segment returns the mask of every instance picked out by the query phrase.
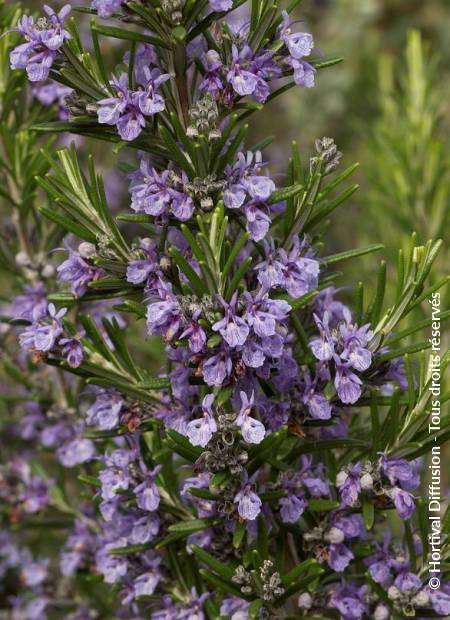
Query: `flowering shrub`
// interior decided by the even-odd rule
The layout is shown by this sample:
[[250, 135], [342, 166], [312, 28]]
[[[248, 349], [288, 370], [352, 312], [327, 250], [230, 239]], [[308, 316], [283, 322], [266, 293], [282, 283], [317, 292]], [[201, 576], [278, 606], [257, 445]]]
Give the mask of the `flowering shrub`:
[[[167, 620], [313, 618], [369, 619], [442, 618], [450, 614], [448, 512], [444, 520], [441, 589], [429, 588], [426, 575], [429, 548], [426, 505], [419, 495], [426, 452], [448, 440], [448, 426], [428, 438], [431, 375], [424, 352], [431, 343], [410, 341], [412, 335], [430, 326], [432, 319], [402, 329], [402, 320], [446, 282], [428, 280], [440, 243], [431, 241], [400, 255], [396, 301], [385, 308], [386, 267], [382, 262], [374, 295], [366, 303], [359, 287], [353, 304], [337, 285], [336, 263], [383, 249], [380, 245], [328, 255], [322, 240], [325, 220], [357, 187], [345, 187], [354, 166], [339, 172], [342, 156], [332, 138], [317, 139], [312, 157], [304, 164], [294, 142], [285, 176], [276, 178], [262, 153], [267, 143], [250, 144], [247, 123], [270, 101], [292, 87], [313, 87], [320, 71], [339, 62], [316, 51], [312, 36], [292, 20], [295, 1], [282, 11], [275, 2], [169, 0], [142, 2], [94, 0], [87, 11], [110, 21], [92, 20], [90, 45], [81, 37], [68, 5], [37, 20], [2, 6], [3, 49], [15, 71], [7, 76], [16, 92], [25, 93], [27, 75], [36, 101], [19, 111], [5, 89], [2, 112], [2, 193], [11, 214], [0, 248], [1, 267], [12, 274], [13, 295], [3, 306], [6, 373], [18, 385], [4, 389], [10, 415], [2, 425], [6, 454], [0, 469], [2, 520], [0, 563], [2, 607], [9, 618], [80, 620], [110, 618]], [[44, 145], [40, 134], [66, 132], [113, 143], [130, 197], [118, 216], [91, 155], [86, 162], [75, 146], [55, 149], [51, 138]], [[102, 49], [104, 40], [119, 40], [125, 48], [121, 64], [112, 69]], [[233, 19], [237, 10], [248, 11], [240, 23]], [[444, 371], [450, 359], [446, 353], [440, 361]]]

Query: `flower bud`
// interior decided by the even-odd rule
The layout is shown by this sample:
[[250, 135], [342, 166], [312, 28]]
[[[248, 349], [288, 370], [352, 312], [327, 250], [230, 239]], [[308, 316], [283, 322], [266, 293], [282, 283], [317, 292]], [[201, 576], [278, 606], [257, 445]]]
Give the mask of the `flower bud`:
[[390, 611], [388, 607], [382, 604], [379, 604], [376, 608], [374, 612], [374, 620], [389, 620], [390, 616]]
[[331, 543], [334, 544], [338, 544], [343, 542], [345, 538], [344, 532], [336, 527], [333, 527], [325, 533], [324, 537], [326, 541]]
[[367, 491], [372, 490], [373, 486], [373, 478], [371, 474], [369, 473], [364, 473], [360, 479], [361, 489]]
[[83, 242], [79, 244], [78, 248], [78, 252], [82, 258], [88, 259], [91, 258], [96, 255], [97, 251], [95, 245], [89, 242]]
[[25, 252], [21, 251], [16, 254], [15, 258], [16, 264], [22, 267], [31, 265], [30, 264], [30, 259], [28, 255]]
[[298, 599], [298, 606], [302, 609], [308, 610], [311, 609], [313, 601], [311, 596], [309, 593], [305, 592], [306, 593], [301, 594]]
[[388, 597], [392, 600], [397, 600], [400, 598], [401, 594], [398, 588], [394, 586], [391, 586], [388, 590]]
[[413, 597], [412, 602], [416, 607], [424, 607], [428, 605], [430, 599], [428, 594], [425, 590], [421, 590]]
[[340, 471], [337, 475], [336, 482], [337, 486], [339, 487], [343, 485], [347, 479], [348, 478], [348, 474], [344, 471]]
[[53, 265], [49, 264], [46, 264], [43, 268], [41, 272], [42, 277], [46, 279], [49, 278], [53, 277], [55, 273], [55, 269]]

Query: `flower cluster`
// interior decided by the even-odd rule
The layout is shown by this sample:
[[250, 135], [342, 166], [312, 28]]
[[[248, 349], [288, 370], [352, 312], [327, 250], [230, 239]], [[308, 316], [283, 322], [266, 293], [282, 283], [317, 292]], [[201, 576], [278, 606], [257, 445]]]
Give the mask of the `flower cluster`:
[[19, 458], [6, 465], [2, 465], [0, 469], [0, 494], [6, 506], [8, 503], [12, 519], [18, 521], [22, 515], [28, 515], [40, 512], [48, 506], [50, 502], [49, 490], [54, 481], [46, 480], [37, 475], [34, 475], [29, 464], [25, 461]]
[[26, 69], [28, 77], [31, 82], [40, 82], [48, 79], [50, 70], [59, 54], [64, 43], [70, 36], [64, 27], [64, 23], [71, 9], [70, 5], [66, 5], [57, 13], [49, 6], [44, 6], [46, 17], [40, 18], [35, 22], [33, 17], [23, 16], [16, 29], [27, 41], [13, 49], [10, 55], [11, 69]]
[[[9, 419], [0, 429], [6, 455], [0, 466], [0, 615], [17, 620], [96, 620], [100, 618], [170, 620], [325, 618], [352, 620], [443, 617], [450, 614], [450, 587], [446, 577], [449, 545], [443, 546], [441, 590], [434, 590], [424, 581], [428, 544], [418, 500], [428, 439], [428, 368], [413, 365], [410, 354], [425, 347], [399, 343], [416, 332], [410, 324], [397, 332], [397, 324], [420, 306], [435, 248], [412, 248], [402, 263], [397, 302], [383, 314], [384, 266], [372, 300], [352, 312], [351, 291], [335, 289], [334, 263], [378, 248], [327, 255], [320, 225], [350, 191], [339, 193], [352, 169], [331, 177], [343, 157], [332, 138], [320, 139], [305, 166], [294, 142], [286, 176], [277, 174], [261, 152], [269, 141], [247, 144], [247, 122], [266, 102], [293, 86], [314, 87], [317, 70], [336, 61], [315, 62], [313, 35], [295, 28], [292, 2], [284, 12], [277, 3], [163, 0], [148, 3], [93, 0], [89, 11], [115, 25], [92, 24], [92, 50], [88, 53], [77, 24], [71, 19], [70, 36], [64, 25], [69, 6], [56, 13], [47, 7], [45, 19], [21, 18], [17, 30], [27, 41], [10, 51], [11, 67], [28, 71], [33, 96], [45, 106], [58, 102], [65, 126], [82, 136], [116, 142], [128, 178], [132, 212], [118, 214], [122, 186], [105, 188], [90, 156], [86, 167], [74, 148], [54, 151], [50, 140], [40, 166], [40, 144], [13, 150], [6, 138], [0, 177], [15, 191], [0, 262], [12, 267], [14, 297], [2, 305], [1, 346], [8, 352], [1, 370], [19, 385], [0, 390], [0, 413]], [[122, 60], [109, 78], [101, 52], [105, 37], [116, 40]], [[28, 128], [26, 114], [10, 129], [13, 112], [4, 116], [6, 135], [35, 136], [35, 105]], [[45, 548], [59, 547], [49, 560], [41, 558], [37, 524], [51, 534]], [[19, 549], [3, 528], [19, 532], [34, 550]], [[55, 248], [62, 240], [67, 253], [57, 266]], [[245, 14], [240, 25], [230, 13], [238, 8]], [[41, 214], [53, 222], [44, 236]], [[37, 182], [50, 198], [43, 207]], [[73, 236], [83, 240], [74, 250]]]
[[372, 362], [372, 354], [368, 346], [373, 335], [369, 325], [359, 327], [352, 322], [352, 317], [348, 310], [344, 308], [343, 315], [343, 320], [336, 328], [331, 324], [329, 315], [326, 311], [320, 319], [316, 314], [315, 319], [321, 337], [314, 339], [310, 342], [310, 347], [315, 357], [321, 362], [334, 362], [335, 368], [335, 386], [338, 396], [344, 404], [353, 404], [358, 400], [361, 394], [362, 379], [354, 371], [362, 372], [368, 369]]
[[105, 98], [98, 101], [98, 120], [99, 124], [115, 125], [122, 140], [131, 141], [137, 138], [145, 127], [147, 117], [151, 117], [165, 109], [164, 99], [158, 92], [161, 85], [171, 77], [167, 74], [163, 74], [156, 68], [151, 71], [147, 69], [144, 73], [145, 81], [138, 90], [130, 90], [129, 85], [129, 76], [125, 73], [121, 74], [119, 78], [113, 76], [111, 86], [114, 96]]
[[53, 303], [49, 303], [47, 307], [45, 315], [34, 321], [20, 334], [19, 340], [21, 348], [34, 352], [37, 361], [45, 354], [57, 352], [64, 358], [73, 369], [80, 365], [83, 358], [83, 347], [78, 337], [66, 337], [64, 334], [64, 327], [62, 320], [67, 312], [67, 308], [63, 308], [57, 311]]
[[419, 474], [420, 462], [409, 462], [403, 459], [391, 458], [382, 455], [377, 463], [355, 463], [348, 471], [342, 470], [337, 476], [337, 487], [341, 495], [343, 506], [353, 507], [358, 504], [361, 493], [373, 495], [370, 500], [381, 506], [387, 501], [392, 500], [399, 515], [403, 519], [409, 519], [414, 511], [415, 507], [414, 497], [411, 492], [418, 488], [420, 481]]

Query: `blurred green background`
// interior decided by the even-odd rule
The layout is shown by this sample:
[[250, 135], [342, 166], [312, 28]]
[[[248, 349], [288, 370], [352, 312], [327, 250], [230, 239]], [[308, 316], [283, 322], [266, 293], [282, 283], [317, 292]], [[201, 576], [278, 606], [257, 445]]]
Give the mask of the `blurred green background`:
[[[449, 82], [450, 40], [450, 2], [443, 0], [305, 0], [296, 14], [314, 36], [317, 48], [326, 56], [341, 56], [345, 60], [339, 65], [319, 73], [316, 89], [299, 92], [294, 90], [266, 109], [260, 117], [259, 132], [270, 130], [278, 137], [271, 157], [285, 160], [289, 140], [298, 140], [305, 157], [312, 150], [314, 139], [325, 135], [333, 137], [344, 155], [343, 166], [358, 162], [360, 166], [354, 177], [361, 187], [346, 204], [335, 212], [327, 233], [328, 251], [338, 251], [366, 243], [381, 242], [385, 244], [388, 267], [395, 263], [397, 250], [415, 230], [419, 244], [433, 238], [443, 237], [445, 246], [435, 278], [448, 272], [449, 216], [450, 193], [449, 188], [450, 161], [449, 156], [450, 87]], [[355, 260], [347, 267], [352, 270], [344, 279], [349, 282], [357, 279], [372, 283], [379, 263], [372, 255], [358, 263], [362, 273], [355, 273]]]

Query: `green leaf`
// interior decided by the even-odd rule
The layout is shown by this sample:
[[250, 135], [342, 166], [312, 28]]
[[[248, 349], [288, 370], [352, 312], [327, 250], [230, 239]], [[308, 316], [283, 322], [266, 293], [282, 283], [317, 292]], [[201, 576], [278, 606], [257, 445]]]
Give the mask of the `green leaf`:
[[115, 556], [131, 555], [134, 554], [141, 553], [153, 547], [155, 543], [147, 543], [143, 544], [139, 544], [121, 547], [117, 547], [109, 550], [109, 554]]
[[297, 184], [299, 185], [294, 185], [274, 191], [271, 195], [268, 201], [268, 205], [275, 204], [287, 200], [296, 196], [300, 193], [306, 188], [301, 184]]
[[95, 23], [92, 27], [93, 30], [98, 33], [109, 37], [143, 43], [147, 43], [167, 49], [171, 49], [170, 44], [160, 38], [148, 35], [128, 29], [106, 26]]
[[77, 475], [77, 479], [81, 482], [90, 486], [93, 486], [99, 488], [102, 486], [100, 480], [96, 477], [83, 474]]
[[46, 207], [40, 207], [39, 212], [45, 217], [55, 223], [66, 231], [74, 234], [81, 239], [95, 244], [97, 239], [95, 235], [87, 229], [75, 221], [57, 212]]
[[234, 584], [230, 581], [226, 581], [214, 574], [204, 569], [199, 570], [200, 575], [221, 592], [228, 593], [241, 598], [248, 600], [248, 597], [241, 593], [240, 589]]
[[198, 275], [188, 262], [182, 255], [177, 248], [173, 247], [169, 247], [169, 254], [180, 269], [185, 275], [187, 277], [196, 293], [201, 297], [208, 292], [208, 289], [204, 282]]
[[384, 249], [384, 244], [373, 244], [364, 248], [363, 248], [341, 252], [336, 254], [330, 255], [321, 259], [322, 264], [328, 265], [345, 260], [351, 259], [360, 256], [366, 255]]
[[374, 505], [372, 500], [368, 498], [363, 498], [362, 507], [363, 517], [366, 530], [370, 531], [374, 524], [375, 516]]
[[196, 545], [192, 545], [191, 549], [194, 555], [205, 564], [224, 579], [231, 581], [232, 578], [235, 572], [235, 568], [218, 560], [208, 552], [201, 548]]
[[222, 519], [219, 517], [210, 517], [212, 518], [198, 519], [193, 519], [189, 521], [185, 521], [179, 522], [169, 526], [168, 528], [168, 532], [188, 534], [203, 530], [212, 526], [218, 525], [222, 523]]
[[231, 281], [226, 288], [225, 297], [224, 295], [226, 301], [230, 301], [231, 297], [238, 287], [252, 263], [252, 258], [248, 255], [242, 262], [239, 266], [234, 275]]
[[340, 502], [334, 500], [326, 499], [310, 499], [308, 502], [308, 509], [312, 512], [326, 512], [330, 511], [335, 510], [340, 506]]
[[289, 585], [293, 582], [305, 572], [307, 572], [310, 568], [314, 566], [318, 566], [317, 559], [311, 558], [300, 563], [286, 574], [281, 577], [282, 581], [285, 586]]
[[233, 536], [233, 547], [238, 550], [241, 546], [243, 541], [246, 534], [246, 526], [242, 523], [238, 523], [236, 526]]

